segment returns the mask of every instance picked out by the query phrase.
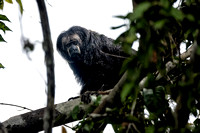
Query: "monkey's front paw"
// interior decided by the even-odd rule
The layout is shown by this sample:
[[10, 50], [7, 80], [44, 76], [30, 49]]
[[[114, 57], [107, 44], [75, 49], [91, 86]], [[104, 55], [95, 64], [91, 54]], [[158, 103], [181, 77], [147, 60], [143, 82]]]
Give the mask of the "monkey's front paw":
[[90, 102], [95, 100], [95, 96], [96, 97], [100, 94], [96, 91], [87, 91], [82, 94], [81, 95], [81, 101], [87, 104], [91, 103]]

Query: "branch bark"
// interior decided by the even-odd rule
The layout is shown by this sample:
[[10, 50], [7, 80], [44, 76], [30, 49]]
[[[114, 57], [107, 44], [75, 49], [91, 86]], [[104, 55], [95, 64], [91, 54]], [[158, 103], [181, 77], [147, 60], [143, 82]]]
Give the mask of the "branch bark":
[[[43, 130], [43, 118], [44, 112], [46, 108], [43, 108], [30, 112], [16, 116], [10, 118], [2, 123], [4, 127], [8, 130], [8, 133], [17, 133], [15, 132], [24, 133], [33, 133], [38, 132]], [[53, 124], [54, 127], [64, 124], [72, 122], [78, 120], [82, 119], [85, 114], [85, 113], [92, 104], [80, 104], [81, 101], [80, 98], [78, 98], [71, 101], [64, 102], [59, 104], [57, 104], [54, 106], [55, 110], [55, 112]], [[77, 115], [77, 119], [73, 119], [72, 114], [75, 106], [78, 106], [80, 110], [78, 114]]]
[[43, 43], [43, 47], [45, 54], [45, 60], [47, 71], [47, 84], [48, 88], [47, 97], [47, 106], [46, 110], [44, 114], [44, 129], [46, 133], [51, 133], [52, 131], [52, 127], [54, 111], [54, 104], [55, 90], [55, 86], [54, 69], [54, 63], [53, 50], [53, 46], [51, 38], [50, 28], [49, 26], [48, 17], [44, 0], [36, 0], [37, 2], [40, 15], [42, 29], [43, 33], [43, 37], [44, 41]]

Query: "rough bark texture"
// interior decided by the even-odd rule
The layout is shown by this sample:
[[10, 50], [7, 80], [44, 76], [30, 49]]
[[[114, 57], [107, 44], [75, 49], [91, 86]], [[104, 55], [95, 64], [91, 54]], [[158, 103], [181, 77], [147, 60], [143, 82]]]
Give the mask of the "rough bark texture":
[[[43, 118], [44, 112], [46, 108], [43, 108], [30, 112], [16, 116], [10, 118], [2, 123], [4, 127], [8, 130], [8, 133], [17, 133], [15, 132], [24, 133], [33, 133], [38, 132], [43, 130]], [[78, 98], [71, 101], [69, 101], [55, 105], [55, 112], [53, 124], [54, 127], [67, 123], [74, 122], [72, 121], [78, 120], [83, 118], [83, 116], [87, 110], [91, 105], [92, 104], [80, 104], [80, 98]], [[79, 119], [73, 119], [72, 116], [73, 110], [75, 106], [78, 106], [80, 110], [76, 117]]]

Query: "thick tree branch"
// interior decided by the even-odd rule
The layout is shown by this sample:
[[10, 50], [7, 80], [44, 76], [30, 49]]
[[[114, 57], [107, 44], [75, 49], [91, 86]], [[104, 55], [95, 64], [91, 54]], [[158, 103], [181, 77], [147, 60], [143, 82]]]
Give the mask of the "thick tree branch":
[[[37, 110], [20, 115], [12, 117], [7, 120], [3, 122], [4, 127], [8, 130], [9, 133], [17, 133], [15, 132], [24, 133], [33, 133], [38, 132], [43, 130], [43, 118], [44, 112], [46, 108], [42, 108]], [[85, 113], [92, 104], [81, 104], [80, 98], [78, 98], [71, 101], [68, 101], [63, 103], [57, 104], [54, 106], [55, 110], [55, 112], [53, 124], [54, 127], [57, 126], [75, 121], [81, 119], [82, 119], [85, 114]], [[80, 110], [78, 114], [77, 115], [77, 119], [73, 119], [72, 116], [73, 110], [75, 106], [78, 106]]]
[[51, 133], [52, 131], [52, 127], [54, 111], [54, 105], [55, 87], [54, 69], [54, 63], [53, 50], [53, 46], [51, 38], [50, 30], [46, 8], [44, 1], [45, 0], [36, 0], [38, 5], [40, 16], [42, 28], [43, 34], [44, 43], [43, 41], [43, 47], [45, 54], [45, 59], [47, 71], [47, 84], [48, 88], [47, 97], [47, 106], [46, 111], [44, 115], [44, 129], [46, 133]]
[[0, 133], [8, 133], [6, 129], [3, 125], [4, 124], [0, 123]]

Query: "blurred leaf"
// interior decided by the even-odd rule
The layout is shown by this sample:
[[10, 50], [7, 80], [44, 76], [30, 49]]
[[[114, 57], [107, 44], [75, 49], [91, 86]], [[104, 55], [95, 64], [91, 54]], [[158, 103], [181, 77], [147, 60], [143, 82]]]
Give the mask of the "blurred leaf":
[[200, 46], [197, 46], [196, 53], [198, 55], [200, 55]]
[[84, 130], [88, 132], [90, 132], [93, 127], [94, 123], [92, 122], [88, 124], [85, 124], [84, 126]]
[[151, 3], [149, 2], [144, 2], [140, 4], [135, 8], [133, 15], [133, 18], [136, 19], [143, 17], [144, 12], [145, 12], [151, 7]]
[[16, 1], [18, 4], [19, 5], [21, 14], [23, 14], [23, 6], [21, 2], [21, 0], [16, 0]]
[[5, 68], [1, 63], [0, 64], [0, 68]]
[[190, 21], [194, 22], [195, 20], [194, 16], [191, 14], [187, 14], [185, 17]]
[[80, 110], [79, 106], [75, 106], [72, 112], [72, 118], [75, 120], [79, 119], [78, 118], [78, 116], [77, 116], [80, 111]]
[[1, 20], [0, 23], [0, 30], [2, 30], [5, 34], [5, 31], [11, 31]]
[[[102, 96], [100, 95], [96, 97], [95, 95], [96, 99], [96, 100], [93, 101], [94, 106], [97, 106], [95, 107], [99, 106], [99, 105], [101, 101]], [[91, 97], [92, 97], [92, 96], [91, 95]]]
[[129, 29], [128, 36], [126, 38], [126, 43], [131, 44], [132, 45], [135, 40], [137, 40], [136, 32], [134, 27], [132, 27]]
[[128, 95], [128, 93], [129, 95], [133, 87], [133, 84], [131, 83], [126, 83], [123, 88], [123, 89], [121, 93], [121, 100], [123, 103]]
[[182, 12], [180, 10], [173, 8], [171, 8], [170, 13], [174, 18], [181, 21], [182, 19], [183, 21], [184, 16]]
[[161, 0], [160, 2], [164, 8], [167, 8], [165, 9], [169, 8], [170, 4], [168, 0]]
[[7, 2], [12, 4], [14, 2], [11, 0], [4, 0]]
[[162, 19], [163, 20], [156, 21], [154, 24], [155, 29], [161, 29], [165, 24], [166, 20]]
[[4, 5], [4, 1], [2, 0], [0, 0], [0, 9], [3, 10]]
[[145, 133], [155, 133], [155, 127], [154, 126], [150, 126], [145, 128]]
[[122, 27], [126, 26], [126, 24], [122, 24], [122, 25], [114, 27], [111, 27], [111, 29], [118, 29]]
[[10, 23], [10, 20], [4, 15], [0, 14], [0, 20], [9, 21]]
[[126, 16], [120, 15], [118, 16], [114, 16], [114, 17], [122, 19], [126, 19]]
[[4, 39], [1, 35], [0, 33], [0, 42], [6, 42]]

